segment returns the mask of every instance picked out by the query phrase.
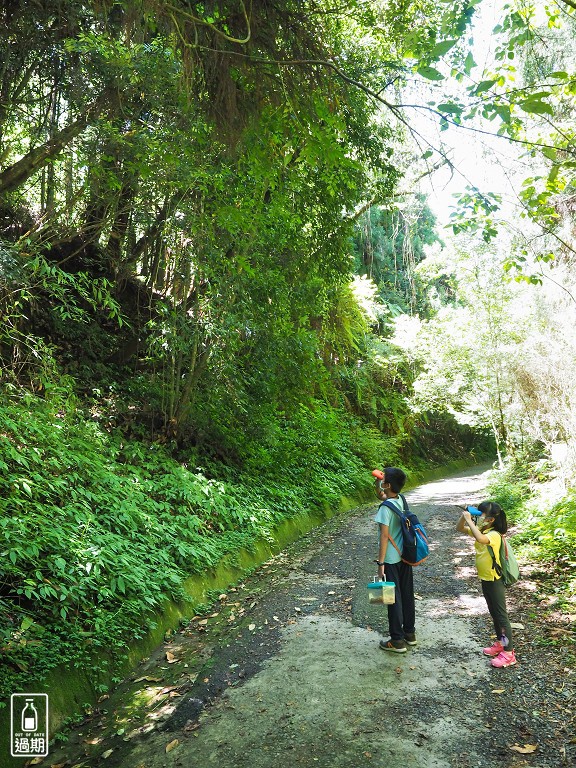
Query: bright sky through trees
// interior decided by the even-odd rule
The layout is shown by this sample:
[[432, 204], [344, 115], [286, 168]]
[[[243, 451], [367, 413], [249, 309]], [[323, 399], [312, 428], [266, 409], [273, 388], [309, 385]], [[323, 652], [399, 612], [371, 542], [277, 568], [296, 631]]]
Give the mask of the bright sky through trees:
[[[524, 153], [523, 147], [509, 142], [506, 137], [495, 135], [499, 125], [477, 118], [460, 126], [451, 125], [441, 132], [438, 115], [415, 110], [412, 118], [417, 120], [418, 128], [436, 147], [443, 146], [454, 167], [445, 166], [421, 181], [421, 188], [429, 197], [429, 204], [437, 217], [440, 226], [447, 225], [456, 200], [455, 196], [463, 192], [467, 186], [474, 185], [484, 192], [491, 192], [502, 195], [502, 217], [511, 218], [518, 202], [514, 187], [520, 182], [515, 175], [525, 176], [530, 172], [529, 162], [521, 157]], [[477, 7], [469, 33], [464, 39], [468, 43], [477, 66], [472, 71], [472, 77], [476, 82], [483, 79], [483, 70], [494, 68], [495, 37], [493, 31], [500, 19], [505, 0], [486, 0]], [[426, 103], [430, 98], [430, 91], [436, 96], [439, 88], [447, 88], [443, 83], [439, 85], [423, 83], [415, 87], [418, 103]], [[470, 79], [459, 83], [452, 79], [449, 85], [454, 97], [465, 96], [465, 88], [470, 85]]]

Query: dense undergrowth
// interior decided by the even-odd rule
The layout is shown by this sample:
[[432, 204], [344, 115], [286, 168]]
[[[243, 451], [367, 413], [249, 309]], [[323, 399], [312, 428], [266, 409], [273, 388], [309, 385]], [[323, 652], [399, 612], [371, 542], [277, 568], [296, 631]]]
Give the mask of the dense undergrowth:
[[[335, 507], [343, 495], [361, 496], [371, 488], [369, 468], [384, 461], [401, 462], [401, 441], [355, 422], [349, 414], [316, 401], [277, 423], [273, 441], [260, 447], [260, 472], [253, 461], [248, 470], [234, 469], [209, 458], [201, 469], [197, 453], [165, 442], [128, 438], [120, 428], [110, 426], [109, 414], [81, 402], [73, 393], [71, 380], [63, 379], [40, 396], [15, 387], [4, 390], [4, 407], [0, 414], [0, 573], [0, 642], [5, 660], [0, 675], [0, 686], [4, 694], [19, 689], [21, 681], [40, 680], [58, 664], [93, 666], [95, 681], [103, 671], [93, 652], [105, 648], [120, 662], [131, 639], [145, 635], [150, 628], [153, 612], [167, 599], [181, 596], [184, 577], [210, 568], [225, 556], [251, 547], [258, 538], [270, 537], [279, 521], [325, 507]], [[429, 448], [439, 461], [443, 455], [438, 445]]]
[[508, 460], [503, 470], [493, 472], [489, 487], [490, 497], [499, 503], [507, 513], [509, 521], [517, 527], [514, 540], [530, 570], [539, 574], [539, 578], [546, 583], [546, 589], [556, 597], [555, 607], [559, 606], [569, 614], [576, 616], [576, 492], [572, 489], [566, 490], [556, 475], [557, 471], [551, 461], [537, 454], [520, 454]]
[[[236, 477], [221, 481], [170, 455], [169, 449], [163, 444], [127, 441], [119, 430], [107, 432], [99, 422], [89, 421], [72, 399], [55, 395], [44, 399], [30, 394], [12, 401], [1, 413], [2, 473], [2, 514], [0, 518], [2, 566], [2, 645], [8, 664], [3, 667], [2, 689], [11, 691], [20, 672], [40, 677], [51, 667], [62, 661], [82, 659], [81, 649], [125, 648], [124, 634], [141, 635], [147, 628], [142, 612], [159, 606], [167, 596], [178, 597], [184, 576], [209, 568], [227, 554], [249, 546], [259, 537], [268, 536], [279, 521], [323, 504], [333, 504], [341, 494], [350, 493], [368, 482], [361, 463], [349, 446], [322, 441], [321, 414], [310, 425], [308, 446], [303, 446], [307, 467], [284, 466], [273, 479]], [[301, 482], [303, 470], [310, 473], [309, 482]]]

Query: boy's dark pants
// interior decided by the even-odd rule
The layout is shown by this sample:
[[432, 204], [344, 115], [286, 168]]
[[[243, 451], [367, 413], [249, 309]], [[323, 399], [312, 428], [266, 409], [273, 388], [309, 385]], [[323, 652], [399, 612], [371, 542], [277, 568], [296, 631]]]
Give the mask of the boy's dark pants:
[[392, 641], [402, 641], [407, 634], [415, 633], [415, 605], [413, 581], [413, 567], [401, 562], [393, 564], [386, 563], [384, 569], [386, 580], [395, 582], [395, 604], [387, 606], [390, 636]]
[[512, 631], [507, 612], [506, 603], [505, 586], [502, 579], [497, 579], [493, 581], [481, 580], [482, 589], [494, 626], [497, 639], [500, 640], [503, 630], [509, 641], [504, 650], [510, 651], [514, 648], [512, 640]]

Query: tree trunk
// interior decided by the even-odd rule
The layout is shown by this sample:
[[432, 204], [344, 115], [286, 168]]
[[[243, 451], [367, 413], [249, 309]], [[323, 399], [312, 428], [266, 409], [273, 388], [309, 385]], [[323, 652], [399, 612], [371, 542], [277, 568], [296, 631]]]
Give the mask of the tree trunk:
[[185, 426], [189, 414], [195, 398], [195, 391], [202, 375], [206, 368], [210, 352], [210, 344], [208, 343], [199, 351], [200, 342], [197, 340], [189, 360], [189, 369], [184, 381], [184, 385], [179, 393], [172, 421], [176, 434], [180, 434], [183, 426]]
[[110, 101], [110, 94], [106, 94], [91, 105], [82, 116], [72, 123], [59, 131], [48, 141], [42, 145], [33, 149], [11, 166], [0, 173], [0, 195], [10, 192], [22, 185], [36, 172], [41, 169], [56, 156], [74, 139], [84, 131], [89, 124], [98, 118]]
[[[162, 207], [158, 213], [156, 218], [143, 235], [137, 241], [129, 257], [129, 264], [133, 266], [138, 264], [141, 258], [147, 253], [161, 233], [164, 225], [168, 217], [180, 195], [175, 195], [170, 198], [165, 198]], [[146, 267], [144, 267], [142, 274], [148, 276]]]
[[122, 249], [128, 228], [132, 208], [136, 194], [137, 184], [136, 177], [132, 176], [125, 181], [120, 192], [116, 210], [116, 214], [113, 220], [108, 242], [106, 248], [112, 269], [117, 276], [121, 272], [122, 256]]

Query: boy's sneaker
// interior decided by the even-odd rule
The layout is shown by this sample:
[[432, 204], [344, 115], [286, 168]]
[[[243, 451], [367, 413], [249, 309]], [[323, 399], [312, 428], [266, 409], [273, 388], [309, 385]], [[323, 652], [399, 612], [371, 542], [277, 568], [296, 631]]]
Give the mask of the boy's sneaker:
[[415, 646], [417, 643], [416, 637], [415, 633], [406, 633], [404, 639], [407, 644], [411, 646]]
[[381, 649], [397, 653], [407, 653], [406, 643], [402, 640], [403, 641], [394, 641], [389, 639], [387, 640], [380, 640], [379, 646]]
[[517, 662], [514, 651], [506, 651], [502, 650], [496, 657], [491, 660], [491, 665], [496, 668], [505, 668], [516, 664]]
[[490, 657], [496, 657], [504, 650], [504, 646], [502, 645], [500, 641], [497, 641], [491, 646], [483, 649], [483, 654]]

